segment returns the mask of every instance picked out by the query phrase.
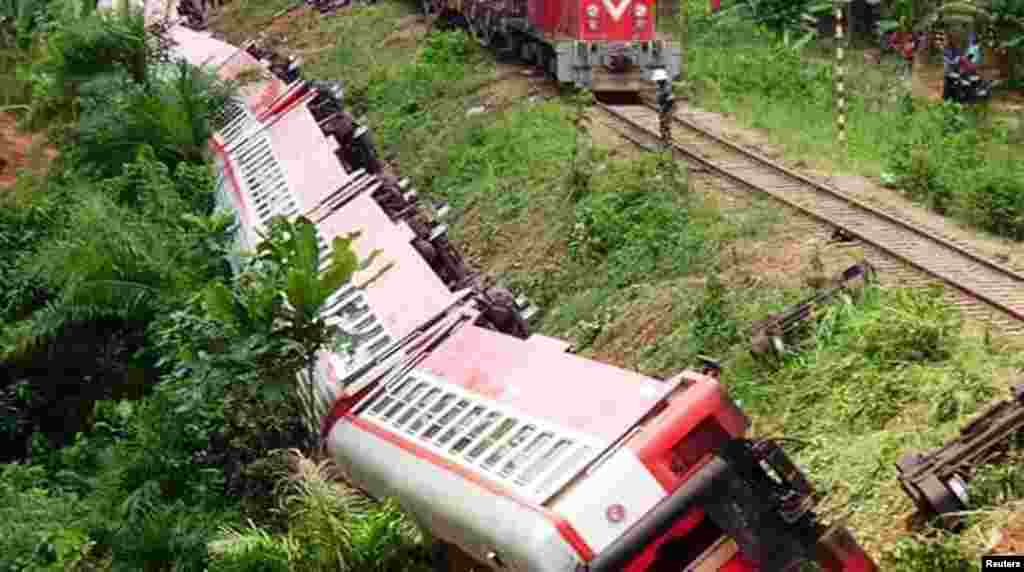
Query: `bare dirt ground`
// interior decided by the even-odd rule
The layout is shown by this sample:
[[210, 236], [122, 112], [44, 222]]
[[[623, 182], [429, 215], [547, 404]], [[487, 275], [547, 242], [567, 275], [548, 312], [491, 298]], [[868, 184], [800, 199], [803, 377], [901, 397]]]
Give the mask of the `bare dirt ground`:
[[998, 533], [995, 538], [996, 543], [991, 552], [994, 554], [1024, 554], [1024, 513], [1018, 512], [1011, 516], [1007, 526]]
[[0, 189], [8, 188], [16, 182], [18, 171], [24, 169], [41, 170], [47, 161], [53, 158], [56, 153], [52, 148], [43, 148], [43, 137], [38, 134], [26, 134], [18, 131], [15, 117], [6, 113], [0, 113]]

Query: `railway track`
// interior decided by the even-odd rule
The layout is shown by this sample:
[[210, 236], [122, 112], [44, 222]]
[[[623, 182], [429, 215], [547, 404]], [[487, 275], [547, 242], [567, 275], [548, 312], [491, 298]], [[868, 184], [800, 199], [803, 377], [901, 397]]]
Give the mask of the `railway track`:
[[[672, 144], [677, 155], [690, 164], [741, 187], [765, 194], [827, 225], [840, 229], [888, 257], [955, 288], [959, 293], [953, 301], [966, 316], [987, 321], [1006, 333], [1024, 334], [1024, 275], [1004, 265], [975, 253], [928, 229], [798, 173], [767, 158], [733, 143], [689, 120], [675, 115], [673, 119]], [[647, 149], [659, 141], [658, 112], [650, 105], [616, 105], [597, 103], [599, 108], [629, 129], [624, 137]], [[906, 284], [921, 281], [900, 279]]]

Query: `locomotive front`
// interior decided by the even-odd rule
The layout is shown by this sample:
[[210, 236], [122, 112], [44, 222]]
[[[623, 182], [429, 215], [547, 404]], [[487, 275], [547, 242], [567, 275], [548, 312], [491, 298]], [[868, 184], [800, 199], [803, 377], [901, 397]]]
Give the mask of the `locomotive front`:
[[579, 15], [574, 32], [575, 42], [559, 42], [559, 80], [572, 73], [576, 83], [597, 92], [640, 91], [649, 86], [652, 71], [664, 68], [672, 79], [680, 74], [681, 51], [678, 43], [659, 38], [656, 29], [656, 3], [650, 0], [552, 0], [568, 2], [567, 9]]

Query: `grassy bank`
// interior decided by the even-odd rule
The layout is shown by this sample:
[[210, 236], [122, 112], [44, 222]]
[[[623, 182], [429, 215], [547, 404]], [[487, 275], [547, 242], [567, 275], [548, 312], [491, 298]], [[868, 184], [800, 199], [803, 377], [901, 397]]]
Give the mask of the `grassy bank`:
[[[429, 33], [406, 4], [385, 2], [371, 7], [356, 7], [328, 20], [303, 12], [280, 27], [312, 76], [344, 80], [347, 103], [366, 116], [386, 157], [421, 190], [454, 205], [456, 242], [477, 268], [500, 276], [544, 306], [539, 331], [571, 339], [583, 354], [654, 375], [668, 375], [694, 363], [697, 354], [712, 354], [725, 360], [725, 381], [753, 418], [758, 434], [784, 434], [806, 443], [791, 446], [816, 480], [834, 491], [826, 505], [837, 515], [848, 508], [856, 535], [892, 570], [958, 569], [974, 565], [984, 535], [1003, 524], [1008, 513], [994, 509], [1008, 498], [1019, 498], [1022, 474], [1010, 471], [982, 478], [994, 493], [983, 498], [971, 529], [961, 537], [915, 535], [905, 529], [903, 518], [912, 508], [895, 483], [893, 463], [902, 452], [938, 444], [990, 398], [1003, 393], [1022, 360], [1002, 342], [967, 337], [953, 311], [928, 292], [868, 290], [857, 304], [841, 304], [827, 313], [799, 355], [775, 366], [754, 361], [746, 351], [746, 326], [812, 291], [799, 278], [815, 271], [798, 267], [774, 274], [762, 272], [767, 246], [799, 242], [781, 212], [753, 196], [725, 210], [714, 194], [663, 175], [652, 157], [640, 158], [609, 145], [578, 149], [575, 125], [580, 117], [570, 98], [498, 65], [460, 33]], [[883, 171], [890, 156], [867, 122], [890, 135], [898, 103], [876, 94], [855, 99], [850, 156], [840, 157], [832, 148], [828, 69], [802, 64], [795, 55], [746, 49], [769, 44], [740, 27], [719, 38], [727, 47], [695, 42], [690, 73], [697, 100], [785, 130], [778, 136], [809, 154], [823, 154], [850, 168]], [[946, 208], [964, 216], [987, 212], [957, 193]], [[908, 116], [922, 138], [931, 132], [925, 119], [936, 111], [915, 111]], [[222, 24], [238, 30], [255, 25], [237, 17], [232, 4], [221, 17]]]
[[789, 159], [802, 159], [817, 171], [830, 172], [834, 169], [884, 180], [913, 200], [975, 228], [1015, 240], [1024, 238], [1024, 164], [1019, 159], [1024, 127], [982, 107], [966, 109], [958, 105], [913, 101], [908, 84], [899, 80], [904, 64], [894, 58], [878, 64], [867, 64], [855, 49], [846, 57], [847, 120], [847, 146], [841, 149], [837, 143], [832, 88], [832, 53], [813, 45], [799, 49], [788, 47], [779, 38], [732, 11], [730, 15], [714, 17], [707, 14], [706, 2], [689, 2], [689, 24], [668, 23], [665, 30], [687, 41], [686, 55], [688, 68], [684, 90], [698, 107], [729, 113], [745, 125], [767, 130], [769, 139], [782, 147]]

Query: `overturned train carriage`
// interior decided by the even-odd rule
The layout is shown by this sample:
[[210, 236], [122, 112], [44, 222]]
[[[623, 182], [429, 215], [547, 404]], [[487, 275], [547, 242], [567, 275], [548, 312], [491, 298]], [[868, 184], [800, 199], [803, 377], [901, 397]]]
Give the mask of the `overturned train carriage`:
[[559, 81], [601, 92], [636, 92], [649, 88], [652, 70], [663, 69], [674, 79], [680, 74], [681, 52], [679, 43], [659, 37], [656, 31], [656, 6], [654, 0], [422, 0], [424, 12], [463, 19], [473, 34], [482, 43], [510, 53], [537, 65]]
[[[775, 444], [745, 439], [748, 422], [714, 377], [687, 371], [663, 382], [570, 354], [565, 342], [526, 331], [523, 302], [468, 271], [446, 237], [445, 228], [407, 184], [384, 172], [356, 123], [344, 111], [341, 86], [303, 81], [294, 66], [278, 66], [275, 78], [247, 86], [239, 99], [223, 110], [213, 142], [221, 174], [220, 203], [239, 212], [241, 246], [254, 246], [260, 229], [275, 215], [306, 215], [316, 223], [325, 260], [333, 237], [362, 230], [354, 246], [361, 258], [378, 248], [384, 252], [356, 281], [387, 270], [367, 288], [348, 284], [330, 300], [324, 315], [355, 338], [348, 352], [322, 352], [315, 372], [327, 448], [355, 484], [378, 497], [396, 497], [430, 536], [457, 548], [493, 569], [527, 571], [784, 570], [809, 559], [832, 571], [871, 571], [875, 567], [843, 528], [827, 528], [816, 520], [810, 485]], [[250, 66], [267, 66], [257, 49], [237, 49], [180, 26], [173, 31], [180, 55], [230, 78]]]
[[687, 371], [668, 381], [658, 381], [565, 353], [559, 342], [534, 335], [523, 340], [471, 325], [476, 309], [456, 306], [422, 333], [425, 342], [359, 383], [335, 403], [323, 426], [329, 450], [353, 481], [378, 495], [398, 498], [427, 531], [496, 569], [526, 571], [787, 570], [805, 560], [818, 561], [825, 570], [875, 570], [873, 565], [844, 529], [827, 530], [814, 519], [810, 487], [777, 446], [743, 440], [748, 423], [714, 378]]

